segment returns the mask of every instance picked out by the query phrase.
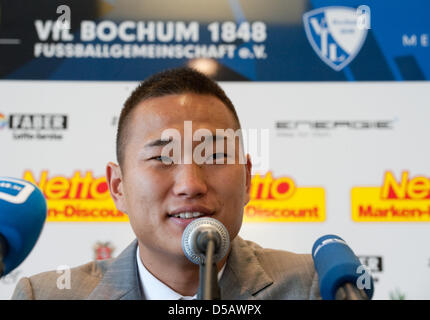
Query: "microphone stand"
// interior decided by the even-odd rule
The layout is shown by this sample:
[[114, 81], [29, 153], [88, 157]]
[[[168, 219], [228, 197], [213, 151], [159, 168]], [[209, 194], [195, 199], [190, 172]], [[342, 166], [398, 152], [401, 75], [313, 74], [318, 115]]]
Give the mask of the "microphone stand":
[[336, 292], [335, 296], [335, 300], [369, 300], [369, 299], [365, 291], [361, 289], [359, 289], [350, 283], [348, 282], [339, 287], [339, 288]]
[[7, 243], [4, 237], [0, 234], [0, 278], [2, 277], [4, 272], [5, 266], [3, 262], [3, 260], [7, 253]]
[[213, 258], [216, 250], [217, 240], [218, 240], [215, 235], [212, 231], [207, 231], [198, 236], [197, 243], [200, 248], [205, 254], [205, 262], [200, 263], [199, 276], [199, 286], [197, 295], [197, 299], [202, 300], [220, 300], [221, 298], [220, 289], [218, 284], [217, 273], [217, 267], [215, 262]]

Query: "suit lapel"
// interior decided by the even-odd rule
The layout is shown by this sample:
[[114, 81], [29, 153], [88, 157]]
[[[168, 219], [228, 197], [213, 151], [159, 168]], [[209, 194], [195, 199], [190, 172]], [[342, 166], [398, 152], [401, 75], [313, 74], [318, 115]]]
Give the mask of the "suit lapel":
[[[261, 266], [251, 246], [244, 240], [237, 236], [232, 243], [232, 248], [228, 258], [226, 268], [220, 281], [221, 297], [226, 300], [241, 299], [255, 299], [255, 295], [271, 285], [274, 282]], [[134, 240], [111, 264], [107, 269], [101, 281], [88, 297], [91, 300], [137, 300], [144, 299], [140, 286], [136, 258], [137, 240]]]
[[273, 283], [272, 279], [264, 270], [261, 266], [254, 252], [249, 244], [238, 236], [237, 236], [232, 243], [232, 248], [227, 263], [225, 271], [220, 281], [221, 295], [222, 299], [230, 300], [235, 299], [255, 299], [255, 295], [260, 291], [265, 289]]
[[137, 240], [134, 240], [117, 258], [113, 260], [111, 264], [107, 269], [101, 281], [88, 297], [91, 300], [139, 300], [143, 298], [141, 293], [137, 268], [136, 256]]

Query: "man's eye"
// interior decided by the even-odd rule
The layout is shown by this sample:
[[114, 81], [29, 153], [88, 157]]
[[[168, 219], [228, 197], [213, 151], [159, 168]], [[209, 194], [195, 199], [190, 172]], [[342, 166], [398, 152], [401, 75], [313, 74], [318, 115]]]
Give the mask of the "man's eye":
[[217, 159], [227, 157], [227, 154], [225, 153], [214, 153], [212, 156], [212, 158]]
[[[208, 159], [209, 160], [214, 160], [213, 164], [214, 163], [215, 164], [217, 163], [217, 160], [227, 158], [228, 156], [228, 154], [226, 153], [215, 153], [211, 155]], [[219, 160], [218, 163], [220, 163], [221, 164], [225, 162], [225, 159], [223, 162], [219, 162]]]
[[150, 159], [150, 160], [154, 160], [159, 161], [165, 164], [172, 164], [173, 162], [173, 161], [170, 157], [162, 156], [156, 156], [151, 158]]

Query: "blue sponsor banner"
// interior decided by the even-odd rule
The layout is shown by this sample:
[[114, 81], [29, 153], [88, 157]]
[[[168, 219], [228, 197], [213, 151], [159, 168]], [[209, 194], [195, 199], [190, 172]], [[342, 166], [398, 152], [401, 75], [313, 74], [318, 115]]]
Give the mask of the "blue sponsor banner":
[[0, 1], [0, 78], [5, 79], [127, 81], [138, 81], [158, 71], [179, 66], [191, 66], [202, 70], [217, 80], [232, 81], [413, 81], [430, 79], [430, 2], [426, 0], [357, 1], [353, 0], [273, 0], [253, 2], [235, 0], [181, 1], [138, 0], [134, 1], [109, 0], [43, 0], [33, 1], [19, 0], [9, 1]]

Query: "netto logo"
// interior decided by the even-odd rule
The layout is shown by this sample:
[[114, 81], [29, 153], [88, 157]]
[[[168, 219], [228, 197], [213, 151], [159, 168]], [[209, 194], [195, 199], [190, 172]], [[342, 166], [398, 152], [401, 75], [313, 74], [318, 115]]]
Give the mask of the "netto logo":
[[361, 130], [374, 129], [393, 129], [393, 120], [289, 120], [285, 121], [276, 121], [276, 129], [301, 130], [332, 130], [344, 128], [345, 129]]

